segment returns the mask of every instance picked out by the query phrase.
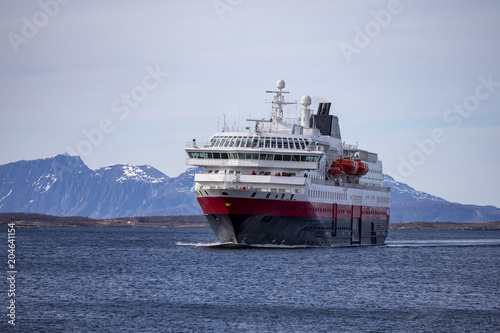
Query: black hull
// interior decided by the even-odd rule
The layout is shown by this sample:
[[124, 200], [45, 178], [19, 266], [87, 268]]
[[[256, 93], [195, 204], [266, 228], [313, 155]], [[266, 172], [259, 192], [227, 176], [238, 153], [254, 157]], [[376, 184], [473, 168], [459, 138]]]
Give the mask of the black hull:
[[344, 246], [377, 245], [384, 244], [388, 228], [388, 221], [383, 220], [337, 219], [327, 219], [303, 217], [288, 217], [253, 215], [225, 214], [206, 214], [206, 218], [220, 242], [237, 244], [254, 245], [325, 246]]

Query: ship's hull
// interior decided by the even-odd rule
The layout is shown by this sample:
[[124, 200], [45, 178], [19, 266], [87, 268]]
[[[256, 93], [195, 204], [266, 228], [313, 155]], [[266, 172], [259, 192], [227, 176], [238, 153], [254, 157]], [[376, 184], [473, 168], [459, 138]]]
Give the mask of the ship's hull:
[[336, 246], [379, 245], [384, 243], [387, 233], [388, 221], [383, 221], [332, 219], [325, 219], [290, 217], [252, 215], [206, 214], [206, 218], [220, 242], [253, 245], [269, 245]]
[[[221, 190], [203, 190], [204, 194], [197, 197], [199, 203], [209, 223], [220, 242], [251, 245], [266, 245], [273, 244], [277, 245], [308, 246], [342, 246], [379, 245], [384, 243], [387, 233], [389, 218], [389, 207], [362, 205], [346, 199], [351, 196], [351, 192], [346, 193], [343, 201], [326, 201], [318, 202], [312, 201], [305, 195], [294, 197], [291, 193], [257, 192], [242, 190]], [[383, 192], [357, 190], [358, 198], [372, 196]]]

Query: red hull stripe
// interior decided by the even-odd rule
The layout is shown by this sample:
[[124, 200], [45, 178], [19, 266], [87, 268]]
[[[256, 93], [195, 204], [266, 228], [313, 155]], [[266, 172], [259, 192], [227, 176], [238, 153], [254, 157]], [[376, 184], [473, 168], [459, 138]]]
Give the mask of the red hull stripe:
[[205, 214], [230, 214], [298, 217], [325, 218], [329, 219], [338, 218], [348, 219], [353, 218], [358, 218], [374, 220], [388, 220], [388, 209], [383, 207], [354, 206], [348, 205], [332, 204], [285, 200], [254, 199], [250, 198], [218, 197], [198, 197], [197, 199], [202, 209]]

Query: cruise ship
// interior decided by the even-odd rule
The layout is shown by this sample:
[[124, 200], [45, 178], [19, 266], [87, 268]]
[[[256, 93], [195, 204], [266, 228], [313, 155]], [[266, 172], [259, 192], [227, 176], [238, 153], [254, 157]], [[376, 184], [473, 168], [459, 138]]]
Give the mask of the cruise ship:
[[188, 155], [187, 164], [204, 168], [202, 173], [195, 174], [195, 189], [196, 197], [212, 229], [221, 243], [252, 245], [318, 246], [325, 247], [371, 245], [383, 244], [387, 236], [390, 213], [390, 189], [382, 186], [383, 177], [382, 164], [377, 154], [342, 142], [338, 117], [330, 113], [331, 103], [318, 103], [316, 113], [311, 108], [311, 98], [307, 94], [301, 98], [302, 112], [294, 121], [284, 120], [283, 109], [286, 104], [297, 104], [285, 100], [285, 82], [279, 79], [276, 90], [265, 92], [273, 94], [271, 117], [263, 119], [246, 119], [251, 125], [244, 131], [230, 130], [224, 125], [221, 131], [213, 135], [208, 143], [188, 142], [185, 150]]

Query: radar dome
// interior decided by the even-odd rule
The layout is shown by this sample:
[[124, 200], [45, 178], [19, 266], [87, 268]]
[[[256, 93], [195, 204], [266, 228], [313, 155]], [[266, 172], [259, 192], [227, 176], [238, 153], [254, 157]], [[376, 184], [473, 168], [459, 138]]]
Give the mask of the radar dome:
[[306, 107], [310, 105], [311, 103], [311, 97], [308, 95], [304, 95], [301, 99], [301, 105], [306, 106]]
[[283, 89], [285, 86], [285, 81], [283, 80], [278, 80], [276, 85], [278, 89]]

